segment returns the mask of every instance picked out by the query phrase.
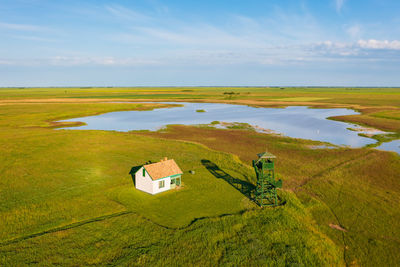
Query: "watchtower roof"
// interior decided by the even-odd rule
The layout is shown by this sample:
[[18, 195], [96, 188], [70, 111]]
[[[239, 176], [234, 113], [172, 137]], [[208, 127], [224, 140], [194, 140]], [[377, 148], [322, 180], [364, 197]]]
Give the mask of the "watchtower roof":
[[257, 155], [259, 158], [260, 159], [264, 158], [267, 159], [276, 158], [276, 156], [268, 152], [265, 152], [261, 153], [257, 154]]

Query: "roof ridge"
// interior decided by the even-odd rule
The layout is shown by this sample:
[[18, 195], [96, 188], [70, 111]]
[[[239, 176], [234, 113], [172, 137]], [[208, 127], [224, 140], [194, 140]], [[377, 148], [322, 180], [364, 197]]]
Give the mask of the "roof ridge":
[[147, 166], [158, 164], [165, 162], [171, 161], [171, 160], [175, 162], [174, 159], [169, 159], [165, 160], [157, 162], [146, 164], [142, 165], [144, 166], [142, 167]]
[[159, 162], [143, 165], [143, 168], [146, 169], [147, 173], [148, 173], [152, 180], [157, 180], [166, 177], [178, 174], [182, 174], [183, 173], [179, 166], [177, 164], [174, 159], [167, 159], [169, 160], [164, 160]]

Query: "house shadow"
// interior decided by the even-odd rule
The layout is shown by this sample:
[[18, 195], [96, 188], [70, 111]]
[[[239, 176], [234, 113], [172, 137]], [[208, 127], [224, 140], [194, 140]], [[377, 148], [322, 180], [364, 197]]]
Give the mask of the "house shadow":
[[218, 179], [222, 179], [224, 180], [233, 187], [244, 195], [251, 200], [254, 200], [254, 194], [256, 186], [246, 181], [233, 177], [224, 171], [220, 169], [217, 165], [209, 160], [203, 159], [202, 158], [201, 162], [203, 166], [205, 166], [208, 171], [214, 176]]
[[132, 167], [129, 173], [132, 177], [132, 179], [134, 186], [136, 186], [135, 183], [135, 173], [144, 165], [138, 165], [140, 166], [136, 166]]

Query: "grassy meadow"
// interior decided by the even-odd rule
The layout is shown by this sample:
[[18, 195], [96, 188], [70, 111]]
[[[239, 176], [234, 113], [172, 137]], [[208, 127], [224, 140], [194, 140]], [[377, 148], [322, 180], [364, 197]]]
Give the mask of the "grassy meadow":
[[[120, 266], [145, 265], [185, 265], [352, 266], [400, 265], [400, 189], [400, 155], [367, 148], [311, 149], [321, 142], [258, 133], [242, 129], [214, 129], [209, 127], [173, 126], [158, 132], [139, 131], [125, 132], [54, 129], [78, 123], [57, 123], [58, 120], [124, 110], [143, 110], [169, 107], [163, 103], [120, 103], [132, 101], [189, 101], [218, 102], [278, 107], [290, 105], [305, 105], [313, 107], [345, 107], [357, 109], [362, 114], [335, 118], [393, 132], [390, 138], [374, 137], [381, 141], [387, 141], [400, 136], [400, 90], [395, 88], [199, 88], [0, 88], [0, 266], [51, 265], [116, 265]], [[275, 208], [260, 208], [242, 193], [239, 186], [228, 182], [232, 179], [255, 184], [255, 177], [250, 161], [266, 147], [277, 156], [276, 170], [279, 178], [284, 180], [284, 188], [278, 193], [285, 205]], [[135, 189], [129, 170], [148, 161], [157, 161], [165, 156], [175, 159], [183, 171], [183, 188], [152, 196]], [[204, 160], [214, 163], [225, 177], [217, 177], [205, 167]]]

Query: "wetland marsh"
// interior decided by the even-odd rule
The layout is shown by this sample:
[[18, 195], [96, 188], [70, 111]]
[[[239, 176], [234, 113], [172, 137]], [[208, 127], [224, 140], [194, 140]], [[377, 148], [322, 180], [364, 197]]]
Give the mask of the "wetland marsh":
[[[361, 140], [376, 141], [347, 129], [348, 122], [392, 132], [384, 141], [395, 140], [400, 133], [399, 107], [400, 93], [398, 89], [375, 88], [356, 90], [340, 88], [180, 88], [9, 88], [0, 90], [0, 248], [0, 265], [120, 265], [213, 265], [217, 264], [238, 265], [244, 262], [253, 265], [348, 266], [353, 265], [370, 266], [399, 265], [398, 250], [400, 246], [400, 183], [399, 178], [400, 156], [395, 153], [366, 148], [339, 147], [332, 149], [323, 142], [291, 137], [282, 130], [285, 135], [261, 133], [244, 125], [223, 129], [212, 127], [220, 112], [220, 122], [249, 118], [243, 111], [232, 115], [216, 107], [226, 104], [240, 104], [239, 109], [256, 111], [251, 117], [255, 126], [263, 123], [264, 113], [257, 115], [260, 111], [269, 110], [278, 114], [273, 124], [279, 125], [288, 111], [298, 115], [292, 122], [294, 128], [310, 123], [311, 132], [315, 132], [314, 123], [340, 125], [338, 130]], [[276, 176], [285, 182], [278, 194], [287, 204], [277, 208], [260, 208], [232, 185], [210, 173], [201, 163], [204, 159], [212, 162], [229, 178], [254, 184], [255, 176], [250, 162], [266, 147], [276, 156]], [[154, 196], [135, 190], [129, 170], [150, 160], [157, 161], [166, 156], [175, 160], [183, 170], [183, 189]], [[54, 130], [60, 126], [73, 126], [72, 122], [101, 114], [98, 118], [116, 113], [144, 115], [172, 112], [162, 120], [146, 126], [151, 130], [171, 122], [189, 125], [168, 125], [161, 131], [133, 131], [130, 126], [124, 131], [84, 130]], [[213, 102], [194, 104], [184, 113], [182, 108], [161, 103], [143, 103], [148, 101], [173, 102]], [[236, 91], [232, 99], [226, 99], [225, 91]], [[188, 111], [192, 117], [188, 120], [178, 117]], [[129, 119], [120, 121], [120, 125], [131, 125]], [[328, 135], [332, 128], [327, 125], [324, 134]], [[53, 123], [62, 120], [70, 120], [63, 123]], [[212, 125], [192, 126], [203, 123]], [[128, 103], [133, 100], [142, 102]]]

